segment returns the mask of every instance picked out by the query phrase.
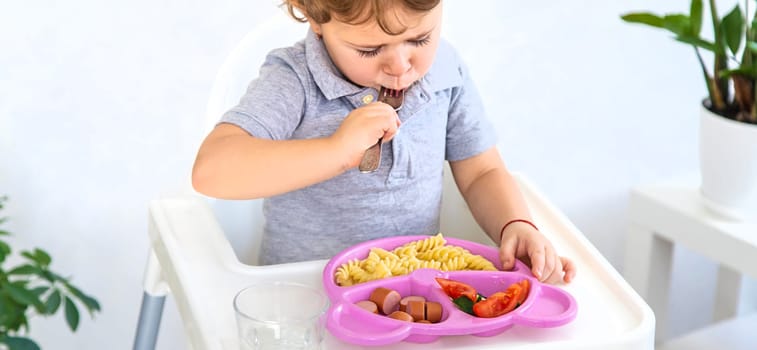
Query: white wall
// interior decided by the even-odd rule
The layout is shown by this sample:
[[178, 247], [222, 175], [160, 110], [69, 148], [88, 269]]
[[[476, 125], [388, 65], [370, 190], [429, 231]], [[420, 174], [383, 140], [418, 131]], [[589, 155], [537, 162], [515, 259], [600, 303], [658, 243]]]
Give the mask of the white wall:
[[[147, 252], [146, 209], [147, 200], [182, 189], [186, 182], [203, 124], [206, 101], [213, 77], [228, 51], [256, 24], [276, 11], [275, 1], [119, 1], [74, 0], [63, 2], [32, 0], [4, 5], [0, 15], [0, 192], [11, 196], [6, 212], [16, 249], [40, 246], [54, 257], [53, 267], [99, 299], [104, 309], [94, 321], [83, 315], [80, 331], [71, 336], [62, 317], [32, 321], [33, 336], [47, 349], [130, 348], [140, 301], [143, 268]], [[526, 174], [570, 217], [616, 268], [622, 270], [627, 198], [631, 186], [696, 171], [698, 101], [705, 93], [693, 51], [660, 32], [620, 22], [619, 14], [636, 9], [675, 11], [686, 9], [689, 1], [629, 1], [578, 0], [541, 2], [447, 1], [444, 33], [466, 57], [501, 139], [499, 146], [510, 168]], [[159, 349], [184, 349], [183, 331], [169, 298], [159, 341]], [[701, 298], [683, 289], [708, 290], [706, 277], [673, 280], [678, 292], [677, 303], [690, 310]], [[708, 314], [694, 310], [685, 312], [673, 324], [673, 333], [706, 322]], [[714, 271], [707, 261], [685, 254], [677, 261], [687, 268]]]

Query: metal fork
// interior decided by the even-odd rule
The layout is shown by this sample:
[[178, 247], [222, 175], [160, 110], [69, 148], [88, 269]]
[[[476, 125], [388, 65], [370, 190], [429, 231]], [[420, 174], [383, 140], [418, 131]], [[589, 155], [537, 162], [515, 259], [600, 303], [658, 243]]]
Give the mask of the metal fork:
[[[363, 173], [370, 173], [376, 171], [379, 167], [381, 158], [382, 138], [379, 138], [376, 144], [375, 144], [366, 150], [358, 168]], [[378, 101], [389, 104], [397, 112], [403, 107], [405, 90], [399, 90], [389, 89], [382, 86], [379, 91], [378, 97]]]

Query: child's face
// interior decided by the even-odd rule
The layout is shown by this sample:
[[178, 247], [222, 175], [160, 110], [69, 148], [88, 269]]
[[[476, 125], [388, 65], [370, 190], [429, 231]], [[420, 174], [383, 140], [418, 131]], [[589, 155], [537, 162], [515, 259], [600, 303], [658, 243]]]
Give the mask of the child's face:
[[404, 89], [427, 73], [433, 62], [438, 45], [441, 26], [442, 6], [440, 5], [429, 12], [420, 15], [397, 8], [389, 11], [396, 10], [397, 19], [389, 23], [391, 29], [408, 27], [404, 33], [394, 36], [387, 34], [374, 21], [357, 26], [334, 20], [320, 25], [310, 21], [313, 31], [321, 36], [325, 46], [332, 60], [339, 70], [352, 82], [361, 86], [377, 88], [381, 86], [393, 89]]

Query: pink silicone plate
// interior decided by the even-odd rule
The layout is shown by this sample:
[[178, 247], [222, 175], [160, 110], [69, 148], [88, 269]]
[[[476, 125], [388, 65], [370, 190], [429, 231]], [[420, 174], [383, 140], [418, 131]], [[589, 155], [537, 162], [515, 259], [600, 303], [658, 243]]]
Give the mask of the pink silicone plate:
[[[334, 275], [340, 265], [353, 259], [363, 260], [371, 248], [378, 247], [390, 251], [406, 243], [425, 239], [430, 236], [400, 236], [365, 242], [342, 251], [329, 261], [323, 270], [323, 285], [332, 303], [327, 313], [326, 327], [337, 338], [350, 343], [369, 346], [385, 345], [403, 341], [421, 343], [431, 342], [443, 335], [459, 335], [492, 336], [500, 333], [516, 324], [541, 328], [561, 326], [575, 319], [578, 308], [573, 297], [561, 289], [551, 285], [543, 284], [536, 280], [525, 265], [518, 261], [513, 271], [456, 271], [444, 272], [433, 269], [419, 269], [407, 275], [371, 281], [344, 288], [335, 284]], [[435, 281], [436, 276], [466, 283], [476, 288], [479, 293], [486, 296], [505, 289], [511, 284], [526, 278], [532, 283], [528, 297], [523, 304], [511, 312], [495, 318], [482, 318], [470, 315], [458, 309]], [[418, 295], [441, 304], [443, 308], [442, 320], [438, 323], [430, 324], [406, 322], [371, 313], [354, 304], [361, 300], [367, 300], [376, 287], [383, 287], [395, 290], [403, 296]], [[497, 268], [501, 269], [496, 248], [458, 239], [444, 237], [448, 245], [460, 246], [493, 262]]]

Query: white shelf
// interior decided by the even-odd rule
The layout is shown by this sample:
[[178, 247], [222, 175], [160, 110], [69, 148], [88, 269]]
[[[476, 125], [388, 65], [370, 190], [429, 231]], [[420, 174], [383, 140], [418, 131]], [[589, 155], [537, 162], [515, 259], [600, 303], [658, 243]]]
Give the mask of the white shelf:
[[655, 234], [682, 245], [702, 255], [740, 271], [757, 279], [757, 224], [739, 222], [719, 217], [705, 208], [700, 199], [700, 194], [697, 186], [689, 185], [660, 185], [639, 187], [632, 191], [630, 209], [632, 223], [656, 229]]
[[[631, 193], [629, 206], [630, 222], [626, 245], [625, 277], [653, 309], [656, 316], [656, 341], [666, 342], [669, 305], [670, 283], [673, 272], [672, 265], [674, 245], [679, 244], [696, 253], [715, 261], [719, 266], [713, 317], [714, 325], [697, 334], [704, 337], [731, 331], [743, 331], [741, 320], [735, 319], [722, 325], [717, 322], [738, 316], [739, 293], [743, 275], [757, 278], [757, 224], [735, 221], [721, 217], [707, 209], [704, 205], [696, 182], [685, 181], [678, 183], [655, 184], [634, 188]], [[753, 327], [750, 331], [739, 336], [755, 338], [757, 327]], [[747, 319], [742, 324], [754, 325], [754, 319]], [[757, 342], [752, 342], [752, 349], [757, 349]], [[687, 349], [710, 349], [683, 347]]]

